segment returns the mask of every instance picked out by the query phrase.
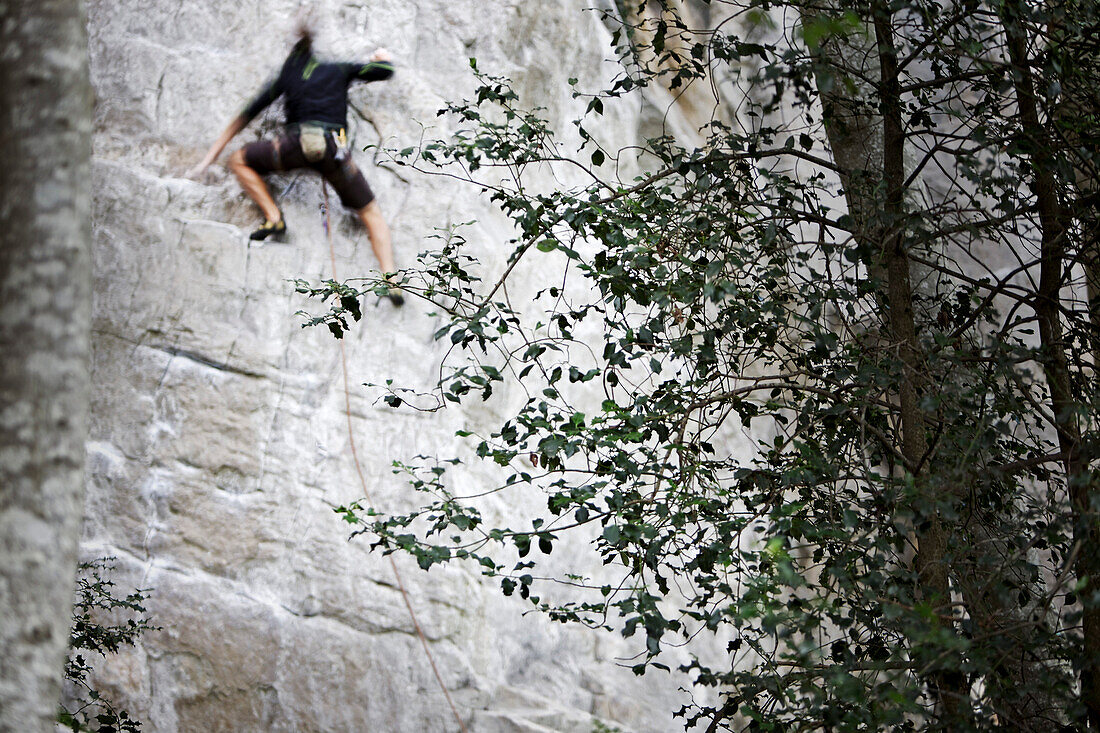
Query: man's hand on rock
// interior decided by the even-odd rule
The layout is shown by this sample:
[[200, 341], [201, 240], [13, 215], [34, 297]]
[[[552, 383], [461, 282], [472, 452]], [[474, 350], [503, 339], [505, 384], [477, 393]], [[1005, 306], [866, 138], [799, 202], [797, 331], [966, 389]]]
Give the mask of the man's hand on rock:
[[196, 181], [202, 182], [209, 167], [209, 164], [205, 162], [200, 163], [186, 172], [185, 178]]
[[384, 48], [379, 48], [374, 52], [370, 58], [370, 62], [387, 62], [392, 61], [392, 56], [388, 50]]

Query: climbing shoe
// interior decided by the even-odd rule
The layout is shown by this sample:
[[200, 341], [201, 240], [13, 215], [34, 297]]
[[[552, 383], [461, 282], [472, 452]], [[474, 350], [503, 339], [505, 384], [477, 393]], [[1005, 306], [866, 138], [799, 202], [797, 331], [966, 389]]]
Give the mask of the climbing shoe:
[[267, 220], [257, 229], [250, 234], [250, 240], [257, 241], [264, 240], [272, 236], [279, 236], [284, 234], [287, 229], [285, 224], [285, 220], [281, 218], [278, 222], [274, 222]]
[[383, 297], [387, 298], [396, 307], [400, 307], [404, 305], [405, 300], [401, 289], [393, 283], [394, 273], [388, 273], [383, 276], [383, 281], [387, 284], [387, 289]]

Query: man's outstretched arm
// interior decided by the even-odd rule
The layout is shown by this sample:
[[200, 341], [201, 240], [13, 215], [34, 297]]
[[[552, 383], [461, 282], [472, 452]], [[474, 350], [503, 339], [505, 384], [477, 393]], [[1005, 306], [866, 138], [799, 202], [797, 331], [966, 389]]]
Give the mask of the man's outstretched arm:
[[363, 81], [377, 81], [390, 78], [394, 73], [394, 67], [390, 53], [382, 47], [374, 52], [366, 64], [346, 64], [350, 78]]
[[242, 114], [234, 118], [215, 142], [201, 162], [187, 173], [187, 178], [197, 178], [215, 161], [230, 141], [248, 124], [249, 119]]
[[187, 177], [192, 178], [197, 178], [215, 161], [230, 141], [254, 118], [282, 94], [281, 77], [281, 76], [267, 84], [264, 88], [226, 128], [212, 146], [202, 161], [187, 173]]

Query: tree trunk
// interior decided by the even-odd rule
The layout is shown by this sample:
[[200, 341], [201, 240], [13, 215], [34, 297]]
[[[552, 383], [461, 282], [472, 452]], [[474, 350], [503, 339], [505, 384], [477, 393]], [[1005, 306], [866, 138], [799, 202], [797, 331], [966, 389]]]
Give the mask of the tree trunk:
[[[882, 178], [884, 193], [876, 238], [879, 242], [881, 263], [886, 275], [888, 322], [904, 370], [898, 389], [901, 425], [901, 450], [917, 485], [924, 488], [928, 505], [937, 507], [939, 498], [927, 480], [927, 466], [929, 462], [926, 420], [920, 405], [921, 394], [926, 390], [929, 380], [925, 357], [917, 333], [914, 317], [910, 265], [907, 250], [904, 200], [905, 190], [904, 149], [905, 137], [903, 125], [898, 60], [889, 10], [877, 3], [873, 7], [873, 21], [880, 75], [879, 94], [883, 124], [883, 143]], [[938, 507], [917, 528], [917, 551], [915, 561], [922, 593], [929, 603], [951, 616], [950, 568], [947, 559], [947, 534]], [[947, 725], [956, 724], [969, 715], [969, 686], [957, 669], [930, 670], [929, 680], [940, 706], [940, 715]]]
[[[840, 170], [842, 188], [859, 244], [874, 255], [868, 273], [885, 286], [879, 302], [903, 371], [896, 390], [901, 421], [899, 442], [909, 470], [920, 485], [928, 462], [925, 420], [919, 404], [922, 385], [927, 382], [927, 371], [914, 320], [910, 266], [904, 242], [904, 132], [902, 126], [897, 61], [891, 21], [885, 9], [879, 8], [873, 21], [873, 34], [828, 38], [819, 50], [817, 77], [823, 109], [823, 118], [834, 160]], [[929, 517], [916, 532], [918, 550], [915, 562], [925, 599], [939, 607], [949, 608], [950, 594], [949, 569], [945, 563], [946, 533], [938, 516]], [[945, 720], [956, 720], [966, 707], [967, 686], [957, 673], [932, 670], [928, 680]], [[877, 89], [862, 80], [879, 76]], [[804, 21], [813, 16], [803, 7]], [[869, 66], [877, 60], [877, 70]]]
[[[1093, 394], [1100, 391], [1100, 214], [1100, 180], [1094, 122], [1100, 100], [1097, 89], [1100, 82], [1100, 51], [1094, 43], [1097, 21], [1076, 15], [1070, 2], [1055, 2], [1052, 21], [1056, 42], [1062, 49], [1063, 93], [1051, 113], [1060, 135], [1058, 142], [1051, 145], [1061, 145], [1073, 167], [1078, 199], [1069, 211], [1061, 211], [1063, 217], [1076, 219], [1078, 257], [1084, 269], [1089, 318]], [[1100, 560], [1096, 557], [1100, 540], [1095, 513], [1091, 509], [1092, 496], [1099, 490], [1096, 472], [1091, 472], [1088, 483], [1079, 485], [1073, 502], [1078, 538], [1087, 550], [1076, 568], [1076, 575], [1095, 581], [1100, 571]], [[1089, 711], [1091, 728], [1100, 730], [1100, 623], [1097, 609], [1087, 609], [1083, 621], [1086, 660], [1091, 662], [1082, 672], [1083, 697]], [[1080, 470], [1087, 470], [1096, 457], [1095, 453], [1081, 457]], [[1089, 427], [1094, 433], [1098, 428], [1096, 413]]]
[[82, 507], [84, 454], [90, 392], [88, 361], [91, 310], [90, 211], [91, 104], [84, 8], [80, 0], [11, 0], [0, 4], [0, 110], [4, 110], [0, 131], [0, 332], [0, 574], [0, 731], [53, 731], [59, 703], [62, 667], [68, 644]]
[[[1040, 278], [1034, 306], [1039, 326], [1042, 361], [1074, 515], [1074, 540], [1082, 548], [1074, 568], [1078, 579], [1088, 582], [1079, 596], [1089, 598], [1095, 591], [1100, 562], [1096, 550], [1100, 537], [1091, 507], [1092, 482], [1087, 480], [1088, 464], [1082, 453], [1077, 405], [1072, 393], [1069, 361], [1060, 312], [1067, 234], [1066, 219], [1056, 188], [1053, 149], [1048, 131], [1040, 121], [1034, 82], [1027, 51], [1027, 39], [1022, 10], [1017, 0], [1005, 3], [1003, 19], [1022, 136], [1028, 141], [1033, 173], [1032, 187], [1035, 193], [1041, 229]], [[1088, 711], [1089, 728], [1100, 729], [1100, 609], [1093, 604], [1085, 607], [1082, 619], [1084, 658], [1081, 670], [1081, 697]]]

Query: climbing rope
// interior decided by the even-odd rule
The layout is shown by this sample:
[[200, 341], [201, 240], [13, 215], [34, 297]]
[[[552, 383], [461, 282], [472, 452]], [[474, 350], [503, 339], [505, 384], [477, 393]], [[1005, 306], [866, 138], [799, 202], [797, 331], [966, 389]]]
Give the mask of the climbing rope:
[[[400, 572], [391, 553], [388, 558], [399, 590], [417, 635], [424, 650], [438, 684], [446, 699], [462, 733], [469, 733], [443, 680], [425, 635], [418, 621]], [[374, 504], [365, 479], [357, 453], [351, 416], [349, 380], [344, 340], [339, 339], [342, 366], [346, 416], [350, 449], [364, 495], [370, 504]], [[329, 199], [327, 183], [323, 182], [324, 200], [321, 206], [323, 219], [323, 227], [329, 246], [333, 280], [337, 277], [334, 245], [329, 212]]]

